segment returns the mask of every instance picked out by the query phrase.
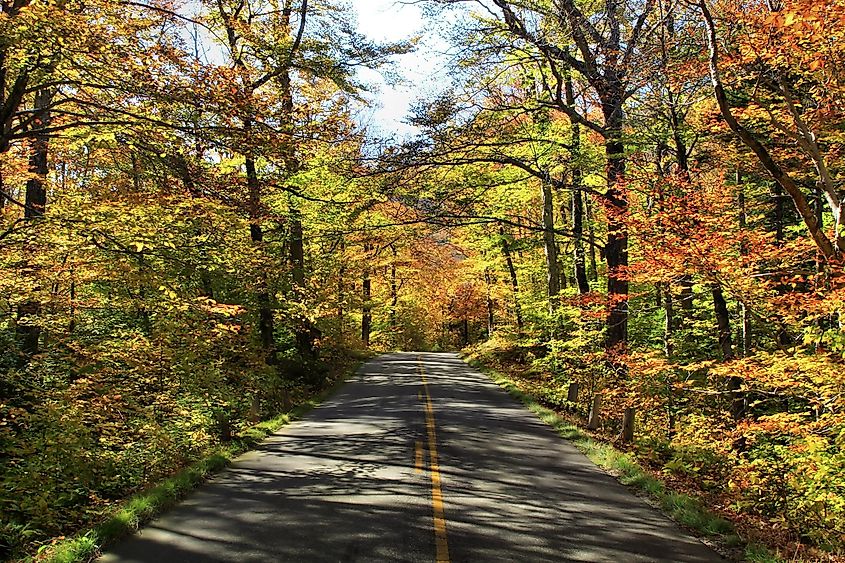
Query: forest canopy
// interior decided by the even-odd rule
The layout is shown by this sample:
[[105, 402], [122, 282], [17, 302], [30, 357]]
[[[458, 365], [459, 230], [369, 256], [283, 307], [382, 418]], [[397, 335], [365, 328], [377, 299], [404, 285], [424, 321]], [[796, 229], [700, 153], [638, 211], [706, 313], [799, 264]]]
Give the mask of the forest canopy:
[[[202, 458], [258, 421], [285, 413], [333, 383], [344, 365], [368, 350], [463, 350], [507, 371], [544, 404], [576, 416], [605, 397], [598, 434], [614, 439], [665, 480], [693, 492], [757, 541], [812, 557], [845, 550], [845, 269], [845, 191], [845, 2], [841, 0], [520, 0], [426, 0], [420, 4], [450, 47], [448, 86], [435, 93], [420, 92], [408, 119], [416, 136], [379, 138], [364, 119], [370, 88], [360, 69], [396, 76], [420, 38], [381, 44], [358, 31], [353, 6], [341, 0], [90, 0], [0, 0], [0, 546], [3, 558], [19, 558], [96, 523], [131, 495]], [[636, 435], [625, 438], [621, 422], [626, 409], [636, 414]], [[567, 395], [574, 383], [582, 392], [575, 402]]]

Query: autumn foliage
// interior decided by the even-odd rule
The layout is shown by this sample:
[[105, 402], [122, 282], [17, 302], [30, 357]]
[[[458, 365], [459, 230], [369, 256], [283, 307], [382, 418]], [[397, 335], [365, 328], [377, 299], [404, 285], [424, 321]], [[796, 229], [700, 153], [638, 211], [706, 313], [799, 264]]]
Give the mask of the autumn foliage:
[[[599, 435], [618, 440], [623, 410], [636, 409], [636, 437], [626, 447], [656, 474], [696, 495], [734, 522], [747, 538], [810, 560], [842, 552], [845, 520], [845, 238], [842, 176], [845, 169], [845, 4], [840, 0], [780, 0], [675, 2], [490, 1], [427, 1], [431, 11], [454, 10], [441, 20], [455, 26], [450, 89], [417, 103], [409, 120], [420, 133], [413, 140], [376, 140], [361, 119], [365, 86], [355, 68], [386, 71], [413, 43], [377, 44], [357, 33], [348, 5], [332, 0], [158, 2], [7, 0], [0, 5], [0, 555], [18, 558], [99, 521], [128, 497], [234, 439], [256, 421], [285, 412], [326, 386], [361, 350], [446, 350], [470, 346], [517, 374], [528, 392], [580, 421], [597, 394], [605, 398]], [[572, 383], [580, 386], [577, 401], [568, 400]]]

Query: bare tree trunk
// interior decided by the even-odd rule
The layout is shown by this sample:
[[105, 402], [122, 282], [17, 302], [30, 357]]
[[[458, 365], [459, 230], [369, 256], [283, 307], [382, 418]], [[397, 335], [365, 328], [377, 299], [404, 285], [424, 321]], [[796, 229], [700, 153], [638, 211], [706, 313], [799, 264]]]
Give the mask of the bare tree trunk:
[[719, 346], [723, 360], [728, 361], [734, 359], [734, 355], [729, 314], [726, 301], [720, 284], [714, 282], [711, 287], [711, 293], [713, 298], [714, 310], [717, 323], [717, 330]]
[[[676, 323], [674, 312], [674, 301], [671, 284], [667, 282], [664, 284], [662, 293], [663, 297], [664, 321], [664, 352], [666, 357], [669, 362], [673, 361], [674, 353], [674, 336]], [[666, 404], [667, 416], [667, 423], [668, 429], [667, 434], [670, 439], [674, 436], [676, 423], [675, 392], [673, 384], [673, 378], [669, 377], [666, 382], [667, 406]]]

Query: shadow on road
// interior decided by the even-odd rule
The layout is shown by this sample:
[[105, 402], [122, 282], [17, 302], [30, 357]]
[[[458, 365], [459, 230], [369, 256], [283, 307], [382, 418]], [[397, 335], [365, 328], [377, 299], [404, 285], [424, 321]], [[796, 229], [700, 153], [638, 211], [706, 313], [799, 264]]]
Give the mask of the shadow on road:
[[385, 355], [370, 362], [334, 397], [248, 454], [169, 513], [106, 555], [104, 561], [188, 562], [193, 561], [431, 561], [435, 555], [429, 472], [415, 470], [415, 445], [427, 441], [417, 357], [422, 359], [434, 408], [451, 561], [719, 561], [719, 557], [601, 471], [539, 420], [454, 354], [399, 354]]

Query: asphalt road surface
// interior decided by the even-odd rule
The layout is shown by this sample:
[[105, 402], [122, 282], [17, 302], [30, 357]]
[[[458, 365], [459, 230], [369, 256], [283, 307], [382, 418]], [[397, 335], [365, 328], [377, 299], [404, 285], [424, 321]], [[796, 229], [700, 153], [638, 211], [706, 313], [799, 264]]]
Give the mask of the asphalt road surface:
[[475, 561], [615, 561], [712, 562], [722, 558], [619, 484], [489, 380], [453, 354], [403, 353], [382, 356], [365, 364], [342, 389], [300, 421], [291, 424], [191, 495], [180, 505], [104, 555], [102, 561], [136, 562], [250, 561]]

